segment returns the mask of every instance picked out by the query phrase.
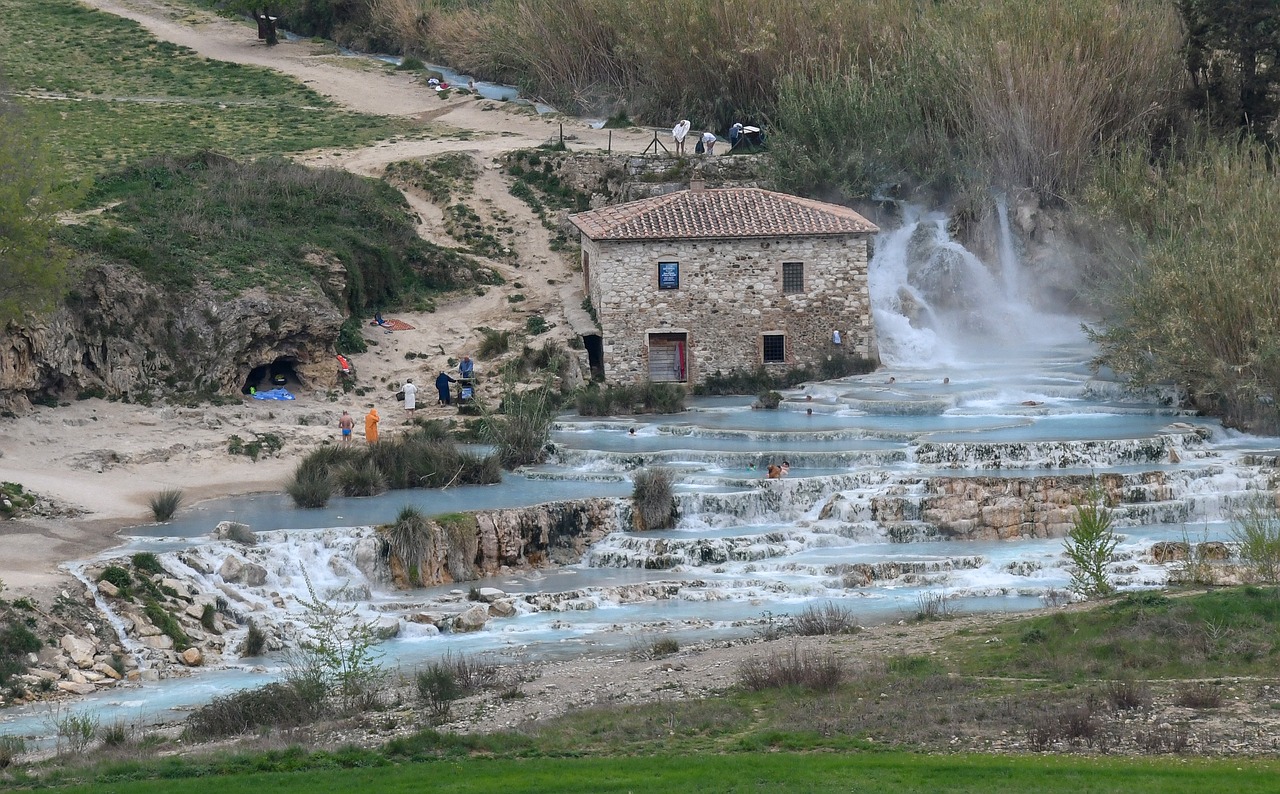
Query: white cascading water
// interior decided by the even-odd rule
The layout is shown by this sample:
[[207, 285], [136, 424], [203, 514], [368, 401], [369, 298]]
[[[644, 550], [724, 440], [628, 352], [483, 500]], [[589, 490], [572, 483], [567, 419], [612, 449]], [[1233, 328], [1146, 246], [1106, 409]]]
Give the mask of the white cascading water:
[[997, 201], [999, 266], [994, 271], [950, 235], [948, 216], [912, 205], [904, 206], [902, 226], [879, 234], [869, 269], [869, 284], [881, 358], [890, 367], [911, 369], [967, 366], [1006, 359], [1011, 349], [1020, 352], [1082, 340], [1079, 318], [1065, 317], [1036, 309], [1024, 288], [1025, 277], [1008, 219], [1008, 206], [1002, 196]]
[[[553, 461], [493, 486], [396, 492], [369, 499], [334, 499], [325, 510], [301, 511], [274, 497], [231, 499], [204, 504], [163, 526], [140, 529], [128, 550], [154, 550], [173, 574], [229, 600], [233, 609], [280, 628], [285, 642], [302, 632], [302, 602], [315, 593], [356, 605], [361, 619], [398, 623], [402, 634], [384, 645], [386, 664], [412, 665], [448, 652], [486, 653], [507, 661], [626, 651], [638, 635], [662, 632], [686, 642], [748, 634], [764, 614], [785, 615], [819, 601], [850, 606], [865, 623], [911, 615], [922, 593], [942, 594], [960, 609], [1029, 609], [1040, 604], [1039, 596], [1068, 582], [1060, 538], [982, 535], [982, 540], [959, 540], [937, 515], [938, 480], [982, 477], [986, 488], [998, 490], [1001, 479], [1115, 474], [1126, 499], [1114, 511], [1123, 538], [1115, 574], [1121, 587], [1159, 586], [1169, 572], [1148, 553], [1155, 541], [1228, 537], [1228, 509], [1267, 485], [1278, 442], [1228, 433], [1214, 420], [1179, 415], [1167, 401], [1127, 394], [1121, 384], [1093, 377], [1078, 319], [1044, 313], [1033, 276], [1019, 260], [1004, 201], [997, 201], [998, 262], [991, 268], [950, 236], [946, 215], [907, 206], [901, 226], [878, 234], [868, 277], [884, 370], [788, 390], [778, 411], [751, 410], [752, 398], [696, 398], [686, 414], [615, 419], [561, 417], [553, 431]], [[379, 547], [368, 525], [390, 522], [406, 504], [430, 514], [514, 506], [586, 496], [629, 497], [632, 473], [659, 464], [677, 472], [678, 525], [658, 532], [618, 531], [595, 543], [581, 564], [534, 571], [508, 571], [485, 581], [397, 592], [374, 574]], [[109, 689], [89, 701], [105, 722], [141, 700], [157, 716], [166, 708], [192, 704], [265, 679], [228, 650], [228, 669], [146, 684], [146, 697]], [[442, 633], [409, 619], [420, 612], [454, 614], [469, 606], [463, 587], [504, 589], [516, 601], [516, 613], [469, 634]], [[247, 521], [262, 539], [250, 550], [207, 537], [220, 520]], [[226, 583], [220, 572], [229, 557], [262, 567], [262, 585]], [[14, 709], [0, 716], [0, 732], [19, 731], [40, 719]], [[786, 459], [793, 465], [785, 481], [762, 480], [764, 465]], [[244, 632], [243, 624], [227, 635], [230, 650]]]

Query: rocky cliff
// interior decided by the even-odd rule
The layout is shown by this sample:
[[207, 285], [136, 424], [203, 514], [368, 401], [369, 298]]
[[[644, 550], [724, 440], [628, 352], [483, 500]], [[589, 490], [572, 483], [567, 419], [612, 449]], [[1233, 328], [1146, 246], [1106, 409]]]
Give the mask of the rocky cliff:
[[11, 324], [0, 332], [0, 409], [14, 411], [28, 407], [31, 401], [50, 402], [86, 394], [142, 401], [171, 392], [237, 393], [253, 368], [280, 362], [291, 367], [304, 387], [325, 387], [337, 380], [331, 352], [344, 316], [318, 284], [323, 279], [332, 294], [344, 294], [346, 275], [340, 264], [320, 263], [317, 283], [300, 283], [288, 294], [273, 294], [256, 287], [229, 298], [202, 288], [178, 301], [122, 264], [83, 263], [63, 305], [50, 315], [26, 326]]

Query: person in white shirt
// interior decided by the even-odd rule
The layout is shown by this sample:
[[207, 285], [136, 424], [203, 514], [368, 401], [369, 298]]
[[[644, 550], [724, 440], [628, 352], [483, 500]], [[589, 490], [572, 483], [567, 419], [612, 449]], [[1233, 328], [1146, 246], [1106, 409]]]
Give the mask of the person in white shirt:
[[407, 379], [403, 388], [404, 396], [404, 406], [408, 415], [412, 419], [416, 409], [416, 393], [417, 389], [412, 380], [413, 379]]
[[716, 137], [714, 133], [708, 131], [703, 133], [702, 137], [705, 153], [708, 157], [714, 154], [713, 149], [716, 142]]

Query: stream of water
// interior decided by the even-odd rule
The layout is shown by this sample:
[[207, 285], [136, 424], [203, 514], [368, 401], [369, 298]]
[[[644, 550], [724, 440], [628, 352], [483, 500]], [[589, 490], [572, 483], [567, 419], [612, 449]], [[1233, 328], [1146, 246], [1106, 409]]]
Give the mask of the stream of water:
[[[1130, 396], [1116, 381], [1087, 368], [1092, 352], [1076, 318], [1051, 316], [1032, 308], [1033, 278], [1021, 266], [1004, 220], [998, 266], [991, 268], [948, 236], [946, 217], [909, 208], [900, 227], [879, 234], [869, 279], [884, 368], [873, 374], [805, 385], [787, 393], [779, 410], [752, 410], [750, 398], [697, 398], [682, 415], [605, 420], [563, 415], [554, 426], [552, 461], [506, 477], [500, 485], [394, 492], [368, 499], [335, 499], [323, 510], [297, 510], [281, 495], [207, 501], [167, 524], [135, 528], [123, 553], [154, 550], [169, 568], [214, 589], [225, 585], [213, 571], [234, 548], [207, 535], [220, 520], [237, 520], [257, 530], [267, 584], [243, 592], [261, 615], [283, 622], [296, 617], [309, 580], [318, 592], [353, 593], [361, 615], [370, 618], [448, 607], [465, 600], [456, 585], [401, 592], [365, 577], [357, 560], [368, 553], [373, 524], [390, 522], [405, 504], [432, 514], [595, 496], [627, 497], [636, 468], [660, 463], [678, 471], [679, 524], [667, 532], [616, 532], [594, 545], [581, 563], [560, 568], [507, 574], [471, 584], [521, 595], [515, 617], [493, 620], [480, 632], [451, 634], [404, 620], [400, 635], [382, 645], [384, 665], [410, 667], [448, 652], [484, 653], [499, 661], [563, 658], [587, 654], [620, 654], [659, 634], [688, 642], [750, 634], [767, 621], [828, 600], [850, 607], [865, 624], [914, 615], [923, 598], [943, 598], [953, 611], [1032, 609], [1069, 582], [1060, 539], [945, 540], [921, 509], [930, 477], [1011, 477], [1116, 473], [1143, 494], [1114, 510], [1121, 542], [1115, 574], [1124, 587], [1160, 586], [1168, 575], [1146, 552], [1158, 540], [1225, 539], [1229, 505], [1266, 485], [1266, 468], [1275, 463], [1277, 440], [1230, 433], [1214, 421], [1179, 415], [1166, 395]], [[232, 654], [229, 669], [101, 692], [84, 701], [104, 720], [166, 717], [229, 690], [262, 683], [275, 669], [239, 664]], [[763, 467], [786, 459], [792, 468], [786, 480], [763, 482]], [[30, 731], [33, 713], [16, 710], [0, 729]]]

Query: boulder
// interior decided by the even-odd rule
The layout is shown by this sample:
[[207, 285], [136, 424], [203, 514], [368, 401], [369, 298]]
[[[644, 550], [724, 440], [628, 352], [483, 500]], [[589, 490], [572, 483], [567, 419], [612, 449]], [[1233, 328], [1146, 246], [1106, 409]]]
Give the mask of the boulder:
[[478, 590], [478, 596], [480, 601], [487, 603], [492, 603], [497, 600], [506, 596], [505, 592], [496, 588], [485, 587]]
[[69, 681], [60, 681], [57, 685], [58, 689], [62, 691], [80, 695], [85, 695], [92, 694], [96, 689], [94, 685], [89, 683], [77, 683]]
[[1184, 560], [1188, 557], [1189, 549], [1189, 544], [1185, 542], [1173, 541], [1161, 541], [1152, 545], [1150, 552], [1153, 562], [1160, 564]]
[[156, 650], [171, 650], [174, 646], [174, 641], [167, 635], [161, 634], [151, 636], [141, 637], [140, 642], [146, 647]]
[[196, 620], [200, 620], [203, 616], [204, 612], [204, 607], [199, 604], [192, 604], [184, 610], [185, 614]]
[[506, 618], [513, 617], [517, 611], [513, 601], [510, 599], [501, 599], [495, 601], [489, 605], [489, 613], [492, 617], [501, 618]]
[[257, 539], [249, 526], [240, 522], [230, 521], [221, 521], [214, 529], [211, 534], [212, 538], [216, 540], [228, 540], [248, 546], [256, 545]]
[[199, 649], [194, 646], [183, 651], [180, 656], [182, 663], [190, 667], [200, 666], [203, 662], [203, 655]]
[[119, 589], [109, 581], [103, 580], [98, 582], [98, 589], [105, 596], [113, 598], [118, 598], [120, 593]]
[[477, 631], [483, 629], [489, 618], [489, 609], [487, 605], [478, 604], [471, 607], [456, 617], [453, 624], [455, 629], [462, 632]]
[[392, 617], [381, 617], [372, 626], [374, 634], [380, 639], [384, 640], [393, 638], [399, 635], [401, 630], [401, 625], [399, 619]]
[[81, 669], [90, 669], [94, 663], [94, 658], [95, 645], [92, 641], [66, 634], [61, 638], [61, 646], [73, 663]]
[[267, 572], [265, 568], [254, 563], [244, 561], [234, 556], [227, 556], [219, 570], [219, 575], [227, 582], [240, 583], [250, 586], [261, 586], [265, 584], [267, 579]]
[[93, 670], [102, 675], [119, 681], [122, 677], [121, 673], [109, 664], [100, 662], [94, 665]]

